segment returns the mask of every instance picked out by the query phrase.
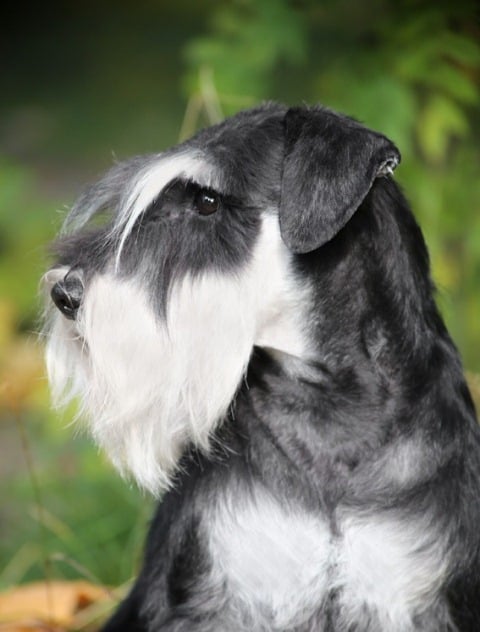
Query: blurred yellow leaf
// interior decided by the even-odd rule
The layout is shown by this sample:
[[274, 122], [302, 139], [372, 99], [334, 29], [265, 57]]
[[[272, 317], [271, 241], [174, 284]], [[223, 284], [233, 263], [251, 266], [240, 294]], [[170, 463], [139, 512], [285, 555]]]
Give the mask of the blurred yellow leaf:
[[83, 612], [94, 604], [101, 603], [105, 604], [112, 603], [112, 595], [106, 588], [83, 581], [64, 582], [60, 581], [38, 582], [17, 587], [0, 594], [0, 630], [18, 631], [25, 630], [69, 630], [76, 627]]
[[0, 362], [1, 362], [7, 347], [14, 335], [15, 329], [15, 322], [17, 318], [16, 308], [15, 307], [14, 302], [0, 297]]
[[44, 388], [44, 382], [45, 370], [41, 350], [33, 339], [26, 337], [18, 337], [13, 339], [5, 346], [0, 359], [0, 408], [13, 412], [19, 412], [29, 405], [32, 398], [40, 388]]

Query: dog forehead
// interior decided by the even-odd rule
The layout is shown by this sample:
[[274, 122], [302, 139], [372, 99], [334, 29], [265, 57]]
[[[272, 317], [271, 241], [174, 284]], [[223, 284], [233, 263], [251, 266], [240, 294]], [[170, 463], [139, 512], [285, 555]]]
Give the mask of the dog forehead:
[[238, 153], [244, 150], [248, 151], [256, 145], [271, 141], [275, 141], [282, 132], [283, 119], [287, 109], [284, 105], [268, 104], [259, 107], [241, 111], [217, 124], [202, 129], [184, 144], [202, 147], [215, 154], [220, 153], [225, 149], [229, 149], [233, 153]]
[[259, 107], [240, 112], [218, 124], [201, 131], [187, 143], [192, 149], [202, 151], [207, 159], [219, 172], [220, 186], [230, 193], [241, 197], [246, 194], [270, 197], [273, 189], [279, 186], [283, 153], [283, 120], [287, 107], [273, 103], [269, 103]]

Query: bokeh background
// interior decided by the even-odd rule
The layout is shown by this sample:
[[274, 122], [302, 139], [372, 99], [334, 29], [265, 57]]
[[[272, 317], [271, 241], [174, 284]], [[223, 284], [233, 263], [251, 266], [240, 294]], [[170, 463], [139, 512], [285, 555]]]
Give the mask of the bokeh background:
[[66, 578], [84, 577], [94, 582], [118, 586], [128, 581], [137, 567], [152, 501], [117, 476], [88, 440], [69, 426], [72, 410], [62, 414], [50, 410], [41, 352], [38, 285], [48, 260], [47, 245], [81, 187], [116, 161], [137, 153], [159, 151], [224, 116], [270, 98], [292, 104], [320, 102], [351, 115], [394, 139], [404, 158], [395, 175], [413, 205], [429, 245], [440, 307], [463, 357], [473, 391], [478, 399], [480, 358], [480, 28], [474, 2], [443, 0], [296, 0], [148, 0], [105, 2], [86, 1], [77, 3], [38, 3], [28, 8], [20, 3], [4, 8], [0, 29], [1, 73], [0, 108], [0, 589], [43, 577]]

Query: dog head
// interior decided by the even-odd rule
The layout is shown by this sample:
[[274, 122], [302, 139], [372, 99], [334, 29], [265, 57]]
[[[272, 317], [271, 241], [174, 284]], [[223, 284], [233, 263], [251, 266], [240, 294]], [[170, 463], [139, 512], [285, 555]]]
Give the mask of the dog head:
[[52, 300], [48, 318], [47, 367], [54, 395], [59, 404], [78, 396], [94, 437], [122, 472], [131, 471], [140, 484], [155, 493], [168, 485], [187, 443], [208, 451], [210, 435], [227, 411], [244, 376], [254, 345], [304, 359], [316, 355], [310, 328], [312, 301], [311, 281], [299, 276], [296, 261], [327, 243], [345, 226], [362, 202], [377, 177], [391, 173], [400, 158], [397, 149], [383, 136], [371, 131], [352, 120], [322, 108], [287, 108], [270, 104], [237, 115], [203, 131], [185, 143], [158, 155], [135, 158], [116, 166], [80, 197], [66, 220], [62, 234], [55, 247], [57, 262], [45, 276], [45, 286]]

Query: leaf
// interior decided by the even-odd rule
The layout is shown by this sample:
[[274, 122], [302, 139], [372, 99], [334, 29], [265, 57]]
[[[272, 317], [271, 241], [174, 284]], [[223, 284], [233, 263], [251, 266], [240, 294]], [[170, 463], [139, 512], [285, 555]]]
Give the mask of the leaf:
[[462, 34], [449, 31], [442, 34], [441, 43], [443, 54], [462, 65], [475, 67], [480, 65], [480, 44], [475, 40]]
[[44, 625], [51, 629], [69, 630], [74, 628], [85, 610], [94, 604], [101, 603], [105, 605], [112, 604], [112, 594], [106, 588], [83, 581], [64, 582], [60, 581], [38, 582], [17, 587], [0, 594], [0, 623], [3, 631], [5, 623], [11, 625], [10, 630], [35, 629], [44, 629]]
[[421, 82], [428, 87], [450, 95], [459, 101], [466, 104], [476, 104], [479, 100], [479, 92], [477, 87], [467, 74], [447, 63], [439, 60], [437, 64], [433, 67], [421, 78]]
[[[466, 104], [473, 104], [479, 102], [479, 93], [475, 78], [475, 71], [480, 65], [480, 46], [472, 38], [451, 32], [444, 26], [440, 26], [439, 30], [435, 30], [425, 22], [420, 21], [417, 26], [423, 26], [414, 37], [405, 37], [405, 33], [398, 35], [396, 43], [403, 53], [394, 57], [394, 64], [398, 76], [411, 83], [447, 94]], [[392, 45], [395, 47], [395, 38]]]

